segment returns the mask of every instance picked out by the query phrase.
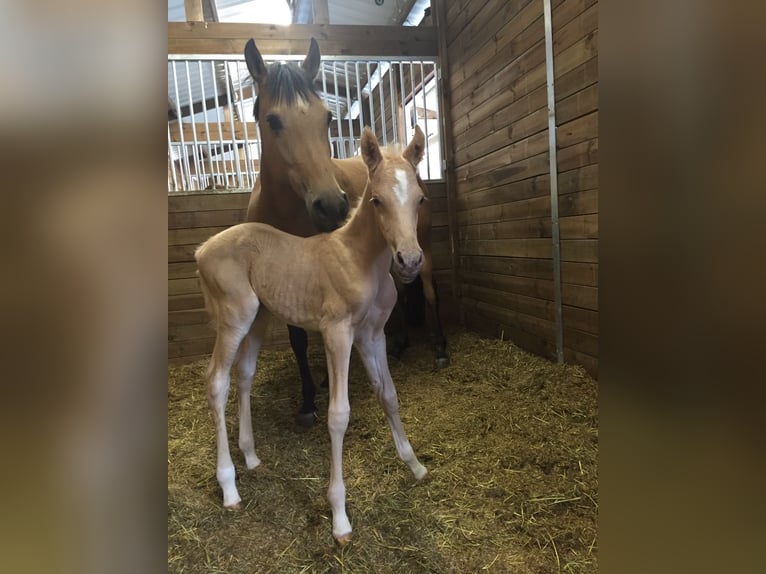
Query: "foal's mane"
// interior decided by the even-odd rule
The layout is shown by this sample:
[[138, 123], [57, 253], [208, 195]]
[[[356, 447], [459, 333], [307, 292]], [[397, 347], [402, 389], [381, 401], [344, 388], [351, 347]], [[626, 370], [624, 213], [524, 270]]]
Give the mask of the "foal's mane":
[[[294, 104], [298, 98], [309, 102], [313, 97], [318, 98], [320, 97], [313, 84], [308, 78], [301, 67], [293, 63], [286, 64], [274, 63], [268, 67], [268, 72], [260, 89], [266, 89], [278, 103], [283, 103], [289, 106]], [[259, 102], [259, 97], [255, 97], [254, 114], [256, 121], [258, 120]]]

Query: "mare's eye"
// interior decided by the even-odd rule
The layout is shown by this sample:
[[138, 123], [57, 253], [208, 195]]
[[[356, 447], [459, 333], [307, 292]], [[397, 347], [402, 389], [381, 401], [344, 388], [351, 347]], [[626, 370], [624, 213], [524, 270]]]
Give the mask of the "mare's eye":
[[327, 118], [328, 127], [332, 122], [334, 118], [332, 112], [328, 111]]
[[277, 132], [281, 130], [283, 126], [281, 121], [279, 117], [275, 114], [269, 114], [266, 118], [268, 124], [271, 129], [275, 132]]
[[370, 201], [371, 201], [374, 206], [377, 207], [381, 205], [381, 201], [380, 200], [377, 196], [373, 196]]

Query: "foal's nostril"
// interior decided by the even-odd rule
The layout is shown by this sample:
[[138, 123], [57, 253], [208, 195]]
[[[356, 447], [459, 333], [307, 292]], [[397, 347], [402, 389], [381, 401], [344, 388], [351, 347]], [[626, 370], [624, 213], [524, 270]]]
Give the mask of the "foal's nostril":
[[404, 266], [405, 264], [405, 262], [401, 252], [399, 251], [397, 251], [396, 256], [397, 261], [400, 265]]

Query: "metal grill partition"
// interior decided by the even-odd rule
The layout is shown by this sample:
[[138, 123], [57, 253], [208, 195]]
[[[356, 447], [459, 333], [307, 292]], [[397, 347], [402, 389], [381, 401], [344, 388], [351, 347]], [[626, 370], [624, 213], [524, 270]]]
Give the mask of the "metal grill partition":
[[[172, 192], [211, 189], [246, 189], [252, 187], [260, 167], [259, 131], [253, 115], [255, 90], [243, 57], [221, 56], [183, 56], [168, 56], [168, 191]], [[426, 157], [419, 168], [423, 179], [441, 179], [443, 171], [438, 85], [434, 59], [397, 59], [324, 57], [315, 85], [334, 116], [329, 132], [333, 157], [344, 158], [357, 155], [363, 126], [369, 125], [383, 144], [406, 143], [414, 132], [416, 122], [427, 136]], [[301, 59], [296, 57], [271, 57], [266, 63]]]

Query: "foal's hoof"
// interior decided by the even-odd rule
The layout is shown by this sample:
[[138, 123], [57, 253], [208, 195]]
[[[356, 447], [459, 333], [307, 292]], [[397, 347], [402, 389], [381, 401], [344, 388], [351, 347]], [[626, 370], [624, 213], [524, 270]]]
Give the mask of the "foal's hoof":
[[445, 368], [449, 366], [450, 362], [449, 358], [445, 356], [446, 357], [440, 357], [436, 358], [435, 362], [436, 366], [437, 369], [441, 369]]
[[225, 510], [232, 512], [236, 512], [242, 509], [241, 501], [239, 501], [235, 503], [230, 505], [226, 505], [224, 506]]
[[315, 424], [318, 419], [318, 415], [316, 411], [312, 412], [306, 413], [299, 413], [296, 418], [299, 425], [307, 428], [311, 427]]
[[335, 539], [337, 543], [341, 548], [347, 546], [351, 541], [352, 537], [352, 533], [348, 532], [339, 536], [335, 536]]

